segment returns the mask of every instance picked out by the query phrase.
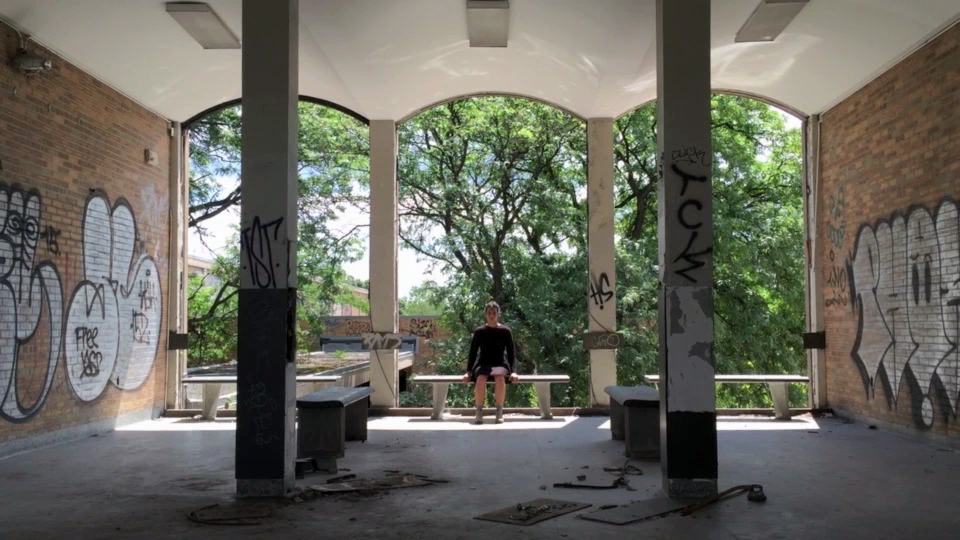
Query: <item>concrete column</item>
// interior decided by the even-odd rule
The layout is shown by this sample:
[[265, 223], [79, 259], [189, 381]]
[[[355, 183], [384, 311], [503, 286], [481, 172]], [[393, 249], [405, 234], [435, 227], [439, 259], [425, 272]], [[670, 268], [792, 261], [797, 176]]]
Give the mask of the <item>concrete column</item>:
[[242, 101], [243, 105], [241, 235], [238, 341], [238, 410], [236, 444], [237, 491], [240, 496], [281, 496], [294, 487], [294, 464], [296, 456], [295, 406], [296, 314], [297, 285], [296, 268], [298, 121], [298, 0], [243, 0]]
[[[588, 181], [588, 262], [589, 269], [588, 304], [589, 331], [594, 332], [616, 332], [616, 285], [615, 252], [613, 120], [608, 118], [589, 119], [587, 123]], [[615, 385], [617, 380], [616, 350], [589, 350], [591, 406], [609, 406], [609, 396], [603, 391], [606, 386]]]
[[[169, 236], [167, 294], [167, 322], [168, 332], [183, 334], [187, 332], [186, 276], [187, 233], [189, 196], [188, 189], [188, 136], [177, 121], [171, 124], [170, 159], [169, 172], [170, 178], [168, 208]], [[171, 350], [168, 343], [166, 371], [165, 409], [176, 409], [181, 407], [183, 398], [181, 381], [186, 369], [186, 350]]]
[[[397, 275], [398, 238], [399, 234], [397, 176], [397, 135], [395, 122], [391, 120], [372, 120], [369, 127], [370, 147], [370, 299], [372, 331], [395, 333], [399, 330]], [[374, 407], [398, 407], [399, 401], [398, 349], [371, 351], [370, 380], [374, 393], [371, 398]]]
[[658, 319], [661, 390], [661, 460], [665, 490], [671, 498], [706, 497], [717, 493], [717, 452], [715, 400], [712, 265], [712, 221], [710, 83], [710, 0], [688, 0], [684, 2], [657, 0], [658, 142], [661, 169], [658, 188], [660, 298]]
[[[805, 311], [806, 331], [810, 333], [823, 332], [825, 328], [824, 321], [824, 301], [823, 287], [820, 277], [822, 261], [818, 240], [818, 213], [820, 192], [819, 171], [820, 139], [820, 115], [814, 115], [803, 122], [804, 138], [803, 142], [805, 187], [804, 194], [804, 230], [806, 241], [804, 245], [806, 266], [805, 281], [806, 296]], [[808, 388], [808, 406], [816, 408], [823, 408], [827, 407], [826, 382], [825, 351], [821, 349], [807, 349], [809, 383]]]

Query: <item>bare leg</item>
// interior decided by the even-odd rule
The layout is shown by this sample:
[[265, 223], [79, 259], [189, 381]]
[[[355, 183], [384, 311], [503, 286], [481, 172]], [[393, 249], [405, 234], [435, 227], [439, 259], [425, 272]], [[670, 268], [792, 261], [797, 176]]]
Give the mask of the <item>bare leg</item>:
[[488, 375], [478, 375], [477, 380], [475, 386], [475, 405], [481, 407], [485, 404], [486, 392], [486, 386], [488, 379]]
[[505, 378], [502, 376], [495, 376], [495, 403], [497, 407], [503, 407], [505, 400]]

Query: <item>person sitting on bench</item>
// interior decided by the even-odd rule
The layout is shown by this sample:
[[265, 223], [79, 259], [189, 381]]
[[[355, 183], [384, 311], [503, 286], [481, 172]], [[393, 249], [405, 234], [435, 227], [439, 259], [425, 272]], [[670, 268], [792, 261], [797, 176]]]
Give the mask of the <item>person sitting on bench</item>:
[[496, 424], [503, 424], [503, 406], [505, 398], [505, 386], [508, 381], [515, 382], [519, 380], [514, 370], [515, 364], [515, 348], [511, 328], [499, 323], [500, 307], [494, 300], [486, 304], [484, 312], [486, 324], [475, 329], [472, 338], [467, 370], [463, 378], [464, 382], [476, 382], [475, 391], [476, 414], [474, 424], [483, 424], [483, 407], [486, 396], [486, 385], [489, 377], [493, 377], [495, 384]]

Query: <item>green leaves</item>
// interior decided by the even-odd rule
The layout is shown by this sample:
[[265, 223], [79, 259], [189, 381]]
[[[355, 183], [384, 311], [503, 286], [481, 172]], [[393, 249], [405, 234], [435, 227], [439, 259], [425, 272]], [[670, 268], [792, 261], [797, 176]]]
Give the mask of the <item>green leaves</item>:
[[[345, 231], [332, 229], [332, 222], [344, 213], [359, 212], [365, 207], [369, 165], [368, 127], [348, 115], [313, 103], [299, 103], [298, 224], [298, 345], [302, 350], [316, 346], [314, 336], [322, 332], [323, 322], [334, 303], [350, 303], [354, 301], [343, 266], [362, 257], [364, 248], [356, 228]], [[206, 221], [224, 212], [238, 210], [242, 195], [239, 186], [242, 116], [239, 106], [212, 113], [190, 127], [191, 147], [191, 226], [201, 233]], [[235, 353], [236, 287], [239, 280], [239, 261], [238, 244], [235, 240], [218, 261], [219, 282], [212, 284], [205, 281], [190, 301], [190, 331], [192, 335], [190, 357], [191, 365], [232, 359]]]

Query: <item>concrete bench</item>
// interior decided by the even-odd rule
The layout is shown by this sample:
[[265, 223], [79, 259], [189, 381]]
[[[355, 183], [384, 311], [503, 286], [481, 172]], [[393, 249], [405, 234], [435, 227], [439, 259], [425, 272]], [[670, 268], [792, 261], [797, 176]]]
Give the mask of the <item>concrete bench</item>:
[[315, 459], [319, 469], [328, 472], [337, 473], [336, 459], [345, 456], [345, 441], [363, 441], [367, 440], [368, 398], [375, 391], [369, 387], [348, 388], [340, 387], [332, 387], [300, 397], [296, 400], [298, 414], [297, 459]]
[[[182, 383], [202, 385], [203, 389], [201, 416], [205, 420], [216, 420], [222, 388], [223, 384], [236, 384], [238, 378], [234, 375], [201, 375], [199, 376], [187, 376], [182, 379]], [[341, 375], [301, 375], [296, 378], [297, 383], [339, 383]]]
[[[518, 381], [510, 384], [533, 384], [536, 390], [542, 419], [552, 419], [550, 385], [556, 383], [569, 383], [570, 378], [566, 375], [520, 375]], [[450, 384], [473, 384], [471, 383], [463, 383], [463, 375], [415, 375], [411, 382], [433, 384], [433, 411], [431, 416], [432, 420], [440, 420], [445, 405], [448, 391]], [[494, 380], [491, 376], [487, 384], [493, 384]]]
[[[718, 383], [741, 384], [753, 384], [762, 383], [768, 385], [774, 406], [775, 418], [781, 420], [791, 420], [789, 405], [789, 384], [796, 383], [809, 384], [809, 377], [800, 375], [723, 375], [717, 374], [714, 379]], [[644, 380], [649, 383], [658, 384], [660, 379], [659, 375], [645, 375]]]
[[660, 423], [659, 412], [660, 398], [658, 389], [642, 386], [633, 387], [621, 386], [608, 386], [604, 390], [610, 397], [610, 418], [612, 439], [625, 441], [625, 454], [627, 458], [656, 459], [660, 457]]

